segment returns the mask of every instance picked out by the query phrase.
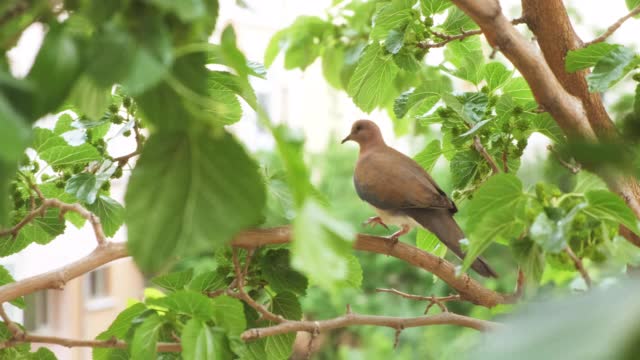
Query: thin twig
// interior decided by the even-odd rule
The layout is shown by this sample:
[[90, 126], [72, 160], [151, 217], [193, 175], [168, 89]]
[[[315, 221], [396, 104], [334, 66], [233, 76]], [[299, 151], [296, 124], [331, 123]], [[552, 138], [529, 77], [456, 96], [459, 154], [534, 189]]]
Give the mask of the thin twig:
[[605, 41], [605, 40], [621, 27], [624, 22], [636, 15], [640, 14], [640, 6], [638, 6], [635, 8], [626, 15], [617, 20], [615, 23], [608, 27], [606, 31], [601, 35], [591, 41], [588, 42], [583, 45], [585, 47], [589, 46], [589, 45]]
[[435, 315], [423, 316], [408, 318], [387, 316], [367, 315], [355, 314], [345, 315], [331, 319], [319, 321], [294, 321], [288, 320], [280, 324], [268, 327], [249, 329], [242, 333], [241, 338], [246, 341], [258, 339], [276, 335], [301, 331], [310, 332], [319, 331], [324, 331], [358, 325], [368, 325], [388, 327], [398, 330], [414, 327], [437, 325], [456, 325], [475, 329], [481, 331], [491, 330], [500, 327], [500, 324], [493, 322], [447, 312]]
[[[127, 342], [120, 340], [85, 340], [47, 336], [33, 335], [27, 334], [21, 339], [10, 339], [0, 344], [0, 349], [14, 346], [23, 343], [31, 343], [54, 344], [64, 346], [69, 348], [76, 347], [107, 348], [116, 348], [125, 349], [130, 346]], [[157, 352], [182, 352], [181, 344], [177, 343], [158, 342], [157, 345]]]
[[[450, 35], [435, 31], [431, 30], [429, 31], [437, 37], [444, 40], [437, 42], [429, 42], [427, 41], [419, 42], [415, 45], [420, 48], [425, 49], [437, 48], [442, 47], [451, 42], [457, 40], [462, 40], [469, 37], [476, 35], [482, 34], [484, 32], [480, 29], [467, 31], [461, 29], [461, 33], [454, 35]], [[511, 23], [515, 25], [524, 23], [525, 21], [523, 17], [513, 19]], [[497, 47], [494, 49], [499, 50], [499, 48]]]
[[482, 144], [479, 137], [478, 136], [474, 136], [474, 147], [478, 152], [487, 162], [491, 168], [493, 173], [493, 174], [497, 174], [501, 171], [500, 170], [495, 161], [487, 151]]
[[[43, 199], [41, 205], [27, 214], [22, 220], [12, 227], [4, 230], [0, 230], [0, 237], [10, 235], [14, 238], [18, 236], [19, 231], [38, 216], [43, 216], [48, 208], [56, 208], [60, 209], [60, 218], [62, 219], [65, 213], [71, 211], [77, 213], [90, 222], [93, 228], [96, 239], [99, 245], [104, 245], [106, 242], [106, 238], [99, 218], [91, 212], [78, 203], [71, 204], [63, 202], [55, 198], [53, 199]], [[38, 194], [40, 197], [41, 193]]]
[[8, 329], [12, 335], [12, 338], [17, 340], [22, 339], [24, 338], [25, 334], [25, 332], [9, 318], [4, 309], [3, 304], [0, 304], [0, 316], [4, 322]]
[[547, 148], [550, 152], [552, 152], [560, 164], [564, 167], [568, 169], [571, 173], [576, 174], [580, 171], [581, 171], [581, 166], [578, 162], [574, 165], [564, 160], [558, 152], [553, 145], [548, 145]]
[[426, 308], [424, 314], [427, 314], [430, 309], [433, 305], [437, 305], [441, 310], [443, 312], [448, 312], [448, 310], [444, 303], [451, 301], [461, 301], [463, 300], [461, 296], [457, 294], [449, 295], [450, 296], [437, 297], [433, 295], [429, 296], [417, 295], [405, 293], [400, 291], [393, 288], [389, 289], [383, 288], [377, 288], [376, 291], [377, 292], [391, 293], [409, 299], [419, 301], [428, 301], [429, 303]]
[[575, 266], [583, 278], [588, 288], [591, 289], [592, 287], [592, 281], [588, 273], [584, 267], [582, 260], [578, 257], [576, 255], [568, 245], [564, 250], [568, 255], [574, 263]]

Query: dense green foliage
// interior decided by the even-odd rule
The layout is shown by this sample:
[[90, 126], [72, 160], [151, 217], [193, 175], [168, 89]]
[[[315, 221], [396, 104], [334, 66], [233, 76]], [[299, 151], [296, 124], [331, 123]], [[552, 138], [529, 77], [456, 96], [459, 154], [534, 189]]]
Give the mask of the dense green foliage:
[[[245, 343], [239, 337], [245, 329], [273, 325], [245, 303], [227, 294], [211, 298], [206, 295], [227, 288], [236, 278], [228, 244], [241, 229], [292, 224], [293, 244], [260, 248], [248, 260], [248, 252], [240, 251], [240, 262], [247, 265], [246, 292], [269, 310], [288, 319], [327, 318], [342, 313], [348, 302], [359, 312], [409, 316], [421, 314], [424, 304], [372, 295], [376, 287], [398, 287], [408, 292], [446, 295], [449, 291], [445, 283], [394, 259], [353, 253], [351, 249], [358, 223], [367, 218], [369, 209], [357, 200], [349, 180], [355, 158], [354, 150], [331, 144], [322, 154], [306, 154], [302, 136], [283, 125], [276, 125], [259, 106], [249, 78], [265, 78], [265, 66], [246, 58], [237, 45], [232, 25], [220, 30], [220, 44], [207, 43], [217, 23], [218, 0], [165, 1], [157, 0], [73, 1], [53, 5], [39, 0], [0, 27], [0, 225], [0, 230], [16, 225], [46, 197], [81, 204], [100, 217], [107, 238], [126, 223], [129, 252], [155, 288], [146, 291], [144, 300], [131, 303], [97, 339], [122, 339], [130, 345], [127, 349], [93, 349], [94, 359], [132, 358], [145, 359], [156, 357], [156, 344], [181, 338], [182, 354], [163, 353], [161, 358], [286, 359], [293, 353], [293, 333]], [[640, 251], [617, 234], [620, 224], [640, 235], [636, 215], [596, 175], [583, 171], [573, 175], [552, 156], [534, 172], [524, 167], [522, 157], [534, 132], [547, 136], [563, 163], [614, 163], [637, 175], [640, 168], [634, 149], [628, 159], [614, 151], [636, 145], [640, 128], [640, 84], [632, 95], [623, 96], [612, 111], [628, 143], [602, 146], [569, 143], [551, 115], [539, 109], [526, 81], [501, 61], [492, 59], [479, 36], [446, 43], [441, 65], [427, 65], [430, 54], [447, 36], [478, 28], [474, 22], [447, 0], [352, 1], [338, 2], [324, 18], [304, 16], [274, 35], [263, 58], [268, 69], [282, 52], [286, 69], [306, 69], [320, 58], [327, 83], [347, 93], [362, 111], [385, 110], [393, 121], [395, 134], [424, 147], [413, 157], [438, 180], [459, 204], [457, 219], [465, 230], [468, 256], [459, 270], [464, 273], [475, 257], [484, 254], [502, 276], [485, 284], [505, 293], [511, 290], [519, 268], [527, 275], [527, 298], [586, 288], [565, 248], [583, 259], [596, 282], [616, 282], [631, 265], [640, 265]], [[631, 73], [638, 80], [639, 55], [624, 45], [599, 43], [567, 54], [567, 71], [593, 68], [587, 79], [591, 91], [604, 92]], [[476, 333], [454, 328], [429, 328], [405, 333], [395, 356], [454, 359], [474, 345]], [[393, 330], [365, 328], [327, 337], [320, 358], [387, 358], [393, 353]], [[45, 245], [64, 233], [66, 226], [83, 227], [85, 218], [51, 208], [17, 232], [0, 238], [0, 257], [17, 253], [32, 243]], [[248, 104], [276, 139], [274, 152], [251, 154], [225, 127], [242, 119], [242, 102]], [[11, 76], [7, 54], [25, 29], [37, 20], [48, 30], [33, 66], [24, 79]], [[420, 229], [406, 239], [426, 251], [445, 257], [446, 250], [431, 233]], [[464, 303], [450, 305], [452, 311], [485, 319], [514, 309], [506, 305], [491, 310]], [[0, 350], [2, 357], [48, 359], [54, 356], [44, 348], [32, 353], [28, 344]], [[124, 206], [110, 196], [111, 183], [131, 171]], [[134, 150], [131, 156], [115, 157], [109, 145], [125, 138]], [[584, 327], [597, 326], [598, 316], [586, 316], [587, 305], [574, 310], [585, 319]], [[9, 14], [21, 1], [9, 0], [0, 5], [0, 14]], [[7, 271], [0, 267], [0, 285], [15, 281]], [[478, 143], [498, 167], [494, 170], [478, 149]], [[11, 337], [2, 323], [1, 341]], [[532, 324], [542, 333], [545, 322]], [[141, 154], [134, 167], [128, 160]], [[22, 298], [11, 302], [23, 308]], [[639, 2], [626, 1], [631, 9]]]

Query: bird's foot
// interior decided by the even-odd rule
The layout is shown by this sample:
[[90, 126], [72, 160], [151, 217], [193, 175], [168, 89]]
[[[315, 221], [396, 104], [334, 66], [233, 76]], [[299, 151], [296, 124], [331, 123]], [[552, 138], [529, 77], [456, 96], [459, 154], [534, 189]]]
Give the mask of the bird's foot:
[[410, 231], [410, 227], [407, 225], [402, 225], [401, 229], [392, 234], [388, 237], [386, 237], [390, 240], [389, 245], [389, 251], [387, 255], [390, 255], [393, 250], [395, 246], [399, 241], [399, 237], [406, 234]]
[[379, 216], [375, 216], [367, 219], [363, 224], [364, 226], [371, 225], [374, 227], [377, 225], [381, 225], [387, 229], [389, 229], [388, 227], [382, 220]]

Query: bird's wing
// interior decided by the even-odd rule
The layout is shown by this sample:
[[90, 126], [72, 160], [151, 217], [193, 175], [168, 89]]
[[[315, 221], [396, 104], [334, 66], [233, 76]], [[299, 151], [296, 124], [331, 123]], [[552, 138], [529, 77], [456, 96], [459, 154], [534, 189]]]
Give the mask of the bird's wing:
[[422, 208], [441, 208], [448, 209], [452, 212], [456, 211], [455, 205], [437, 185], [424, 169], [412, 159], [393, 149], [388, 148], [363, 155], [358, 161], [354, 175], [354, 182], [356, 190], [360, 198], [378, 208], [383, 209]]

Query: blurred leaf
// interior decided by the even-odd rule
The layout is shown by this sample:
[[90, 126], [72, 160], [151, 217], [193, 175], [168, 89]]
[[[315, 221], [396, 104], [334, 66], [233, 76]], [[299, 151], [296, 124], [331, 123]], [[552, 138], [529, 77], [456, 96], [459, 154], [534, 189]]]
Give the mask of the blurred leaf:
[[303, 151], [304, 139], [302, 134], [294, 131], [283, 125], [272, 128], [272, 133], [275, 139], [279, 154], [283, 162], [286, 173], [286, 180], [293, 197], [296, 207], [301, 207], [308, 195], [312, 194], [315, 190], [310, 181], [309, 172], [304, 161], [304, 155]]
[[[224, 88], [242, 97], [251, 107], [255, 109], [257, 105], [257, 99], [252, 87], [245, 85], [240, 77], [231, 73], [222, 71], [211, 71], [209, 74], [209, 78], [210, 84], [215, 83]], [[241, 110], [239, 110], [239, 111], [241, 115]]]
[[221, 274], [218, 271], [214, 270], [198, 274], [200, 275], [195, 276], [188, 286], [188, 289], [200, 292], [208, 292], [220, 289], [226, 288], [225, 276]]
[[640, 236], [640, 230], [638, 227], [638, 221], [633, 212], [619, 196], [607, 190], [592, 190], [585, 193], [588, 204], [589, 205], [582, 210], [587, 214], [597, 219], [606, 219], [623, 225]]
[[544, 252], [540, 246], [527, 237], [522, 238], [511, 243], [514, 256], [523, 272], [524, 272], [527, 284], [538, 285], [542, 277], [545, 265], [545, 256]]
[[133, 323], [132, 321], [148, 309], [143, 303], [136, 303], [121, 311], [109, 326], [109, 328], [97, 336], [96, 339], [101, 340], [107, 340], [112, 337], [119, 339], [124, 339]]
[[[640, 6], [640, 0], [625, 0], [627, 7], [630, 11], [635, 9], [636, 7]], [[639, 18], [640, 16], [640, 15], [635, 15], [634, 18]]]
[[529, 234], [532, 239], [546, 251], [552, 253], [558, 253], [564, 250], [570, 237], [570, 233], [572, 222], [578, 212], [585, 208], [586, 204], [582, 203], [572, 208], [570, 212], [558, 221], [551, 220], [545, 212], [540, 212], [529, 229]]
[[340, 46], [334, 46], [325, 48], [322, 55], [322, 64], [323, 74], [328, 83], [332, 86], [337, 89], [343, 89], [342, 82], [340, 76], [342, 70], [344, 65], [344, 61], [345, 53], [344, 48]]
[[456, 7], [450, 9], [447, 17], [442, 25], [443, 31], [447, 34], [458, 34], [462, 31], [467, 31], [479, 28], [478, 27], [477, 24], [460, 9]]
[[206, 8], [202, 0], [185, 0], [178, 2], [170, 0], [146, 0], [150, 3], [156, 6], [160, 9], [169, 13], [175, 14], [182, 22], [189, 22], [205, 15], [206, 13]]
[[57, 358], [54, 353], [50, 350], [46, 348], [39, 348], [37, 351], [29, 354], [30, 355], [29, 360], [56, 360]]
[[[264, 185], [255, 164], [233, 137], [225, 132], [214, 137], [204, 132], [191, 136], [158, 133], [151, 136], [132, 174], [126, 194], [126, 217], [128, 228], [128, 247], [138, 265], [145, 271], [157, 271], [168, 265], [168, 260], [177, 256], [213, 250], [227, 242], [239, 231], [259, 222], [265, 202]], [[149, 209], [155, 209], [150, 214]]]
[[224, 295], [216, 297], [212, 300], [213, 316], [217, 325], [225, 329], [230, 336], [238, 336], [247, 328], [243, 304], [240, 300]]
[[597, 176], [589, 172], [585, 171], [580, 171], [577, 175], [577, 180], [573, 192], [578, 193], [583, 193], [587, 192], [591, 190], [607, 190], [607, 186], [603, 180]]
[[411, 14], [412, 12], [411, 8], [415, 4], [416, 0], [393, 0], [381, 7], [374, 16], [372, 30], [370, 34], [371, 38], [378, 40], [385, 39], [391, 30], [405, 26], [412, 18]]
[[551, 115], [547, 113], [543, 113], [541, 114], [537, 114], [529, 117], [529, 127], [527, 131], [529, 133], [537, 132], [543, 134], [551, 140], [556, 144], [565, 142], [565, 138], [564, 134], [561, 129]]
[[478, 171], [479, 163], [482, 159], [478, 153], [474, 150], [469, 149], [469, 150], [460, 151], [455, 154], [450, 163], [450, 168], [452, 179], [452, 184], [455, 189], [464, 189], [470, 181], [475, 177]]
[[509, 80], [503, 87], [503, 94], [509, 94], [515, 103], [521, 106], [535, 100], [528, 84], [524, 78], [520, 77], [514, 77]]
[[592, 72], [586, 76], [590, 92], [604, 92], [624, 77], [630, 71], [637, 66], [639, 60], [634, 51], [625, 47], [617, 47], [602, 57], [596, 64]]
[[351, 252], [351, 244], [355, 235], [354, 231], [348, 224], [333, 218], [315, 202], [309, 200], [304, 204], [294, 222], [293, 229], [294, 241], [291, 248], [293, 267], [306, 275], [311, 282], [325, 289], [332, 290], [336, 289], [338, 282], [348, 280], [348, 263]]
[[14, 110], [9, 102], [0, 94], [0, 127], [3, 131], [0, 131], [0, 161], [15, 162], [21, 158], [30, 139], [30, 130], [24, 118], [18, 112]]
[[39, 50], [34, 63], [26, 79], [37, 89], [35, 102], [30, 110], [31, 121], [37, 120], [40, 116], [53, 111], [66, 99], [80, 73], [82, 65], [81, 51], [73, 38], [64, 31], [64, 27], [59, 27], [48, 31]]
[[453, 4], [448, 0], [420, 0], [421, 7], [422, 11], [425, 16], [430, 16], [442, 12], [451, 6]]
[[[266, 341], [265, 351], [269, 360], [280, 360], [287, 359], [291, 356], [293, 349], [293, 345], [295, 338], [295, 333], [289, 333], [287, 334], [278, 335], [268, 337]], [[291, 320], [300, 320], [302, 316], [302, 312], [300, 304], [297, 298], [294, 294], [287, 292], [277, 294], [275, 298], [272, 300], [271, 309], [272, 312]]]
[[182, 358], [186, 360], [213, 359], [217, 358], [215, 343], [213, 334], [211, 330], [206, 324], [199, 320], [192, 318], [185, 324], [181, 334], [182, 354]]
[[403, 31], [393, 29], [389, 31], [384, 44], [387, 51], [392, 54], [397, 54], [404, 45], [404, 37], [405, 35]]
[[307, 279], [301, 274], [290, 267], [290, 260], [289, 251], [285, 249], [269, 250], [261, 259], [261, 265], [262, 275], [272, 289], [278, 293], [286, 291], [290, 291], [300, 295], [305, 295], [308, 284]]
[[131, 359], [136, 360], [143, 360], [155, 358], [157, 353], [156, 344], [157, 344], [160, 328], [163, 324], [163, 320], [155, 313], [145, 319], [139, 327], [137, 327], [132, 341], [130, 347], [131, 355]]
[[604, 42], [596, 43], [583, 48], [569, 51], [566, 58], [565, 69], [568, 72], [573, 72], [595, 66], [598, 61], [615, 49], [620, 47], [620, 45], [611, 44]]
[[286, 42], [286, 38], [289, 30], [290, 29], [286, 28], [279, 31], [274, 34], [271, 38], [269, 42], [265, 51], [264, 59], [264, 63], [265, 67], [269, 68], [270, 67], [280, 51], [281, 48], [285, 46]]
[[[9, 213], [9, 193], [11, 180], [14, 178], [17, 167], [17, 163], [10, 163], [3, 161], [5, 160], [0, 159], [0, 228], [4, 228], [10, 225], [11, 220], [8, 215]], [[2, 247], [0, 241], [0, 248]]]
[[486, 64], [483, 68], [483, 77], [487, 82], [487, 86], [489, 90], [494, 91], [498, 89], [504, 85], [513, 75], [513, 71], [509, 71], [502, 63], [495, 61]]
[[429, 231], [425, 230], [421, 228], [418, 228], [417, 233], [416, 242], [416, 246], [420, 249], [430, 253], [433, 253], [441, 242], [436, 235]]
[[150, 280], [153, 284], [168, 290], [172, 292], [183, 289], [191, 280], [193, 276], [193, 269], [187, 269], [187, 270], [169, 273], [164, 275], [158, 276]]
[[[633, 359], [637, 357], [638, 323], [640, 319], [640, 307], [635, 296], [640, 290], [637, 280], [631, 280], [600, 289], [596, 289], [580, 296], [574, 296], [552, 301], [534, 303], [506, 318], [505, 327], [489, 334], [479, 347], [472, 352], [472, 359], [482, 360], [487, 359], [496, 360], [517, 359], [521, 360], [546, 359]], [[553, 321], [549, 321], [549, 314], [553, 314]]]
[[124, 217], [125, 209], [120, 203], [113, 199], [103, 195], [99, 195], [93, 204], [86, 204], [87, 209], [99, 217], [105, 234], [108, 237], [113, 237], [117, 231], [122, 225], [124, 222]]
[[206, 296], [201, 293], [189, 290], [179, 290], [162, 297], [146, 300], [147, 304], [166, 308], [179, 314], [185, 314], [204, 321], [209, 321], [215, 316], [216, 308], [212, 304], [212, 299]]
[[431, 172], [437, 161], [442, 153], [439, 140], [433, 140], [420, 152], [413, 157], [414, 160], [428, 172]]
[[[478, 37], [470, 37], [463, 40], [451, 42], [446, 45], [445, 52], [445, 59], [455, 66], [456, 70], [451, 73], [453, 75], [477, 85], [483, 78], [483, 71], [484, 57], [481, 42]], [[462, 12], [456, 8], [455, 12]], [[455, 31], [459, 31], [459, 26]]]
[[[5, 267], [0, 265], [0, 286], [11, 283], [15, 282], [15, 279], [13, 277]], [[25, 305], [25, 303], [24, 299], [21, 295], [20, 297], [14, 299], [10, 301], [11, 304], [21, 309], [24, 309]]]
[[365, 112], [370, 112], [377, 107], [383, 105], [382, 102], [385, 98], [398, 71], [398, 68], [390, 55], [384, 55], [384, 51], [382, 47], [376, 43], [367, 46], [360, 59], [354, 73], [349, 82], [347, 91], [357, 106]]
[[111, 103], [111, 88], [106, 89], [102, 89], [93, 83], [92, 79], [87, 76], [81, 76], [75, 84], [67, 100], [69, 102], [80, 111], [80, 113], [92, 119], [99, 119], [104, 113], [107, 108]]

